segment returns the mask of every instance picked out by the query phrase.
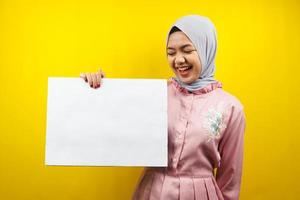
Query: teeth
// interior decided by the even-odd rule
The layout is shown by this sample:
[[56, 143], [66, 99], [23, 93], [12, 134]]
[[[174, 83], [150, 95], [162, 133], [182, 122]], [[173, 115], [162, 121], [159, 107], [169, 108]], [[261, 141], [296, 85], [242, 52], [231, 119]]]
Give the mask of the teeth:
[[191, 67], [184, 67], [182, 68], [178, 68], [179, 71], [183, 71], [188, 69], [189, 68]]

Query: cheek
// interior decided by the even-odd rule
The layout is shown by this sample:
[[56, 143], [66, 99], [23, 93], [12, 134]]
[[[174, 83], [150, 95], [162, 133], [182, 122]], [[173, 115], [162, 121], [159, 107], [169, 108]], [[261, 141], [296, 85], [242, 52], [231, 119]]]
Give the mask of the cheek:
[[194, 56], [193, 55], [190, 59], [190, 63], [193, 65], [194, 69], [193, 71], [198, 72], [200, 73], [201, 71], [201, 65], [200, 61], [198, 57], [198, 55]]
[[167, 59], [170, 67], [173, 68], [173, 60], [175, 59], [168, 57], [168, 59]]
[[189, 56], [189, 58], [191, 61], [191, 62], [195, 63], [193, 64], [199, 63], [200, 59], [199, 61], [198, 54], [197, 53], [193, 53], [193, 54]]
[[199, 64], [198, 64], [194, 66], [194, 71], [193, 69], [194, 75], [194, 76], [199, 77], [200, 77], [201, 71], [201, 67], [200, 69]]
[[198, 78], [200, 76], [201, 72], [201, 67], [198, 62], [194, 62], [192, 63], [193, 67], [193, 72], [192, 70], [193, 76], [194, 76]]

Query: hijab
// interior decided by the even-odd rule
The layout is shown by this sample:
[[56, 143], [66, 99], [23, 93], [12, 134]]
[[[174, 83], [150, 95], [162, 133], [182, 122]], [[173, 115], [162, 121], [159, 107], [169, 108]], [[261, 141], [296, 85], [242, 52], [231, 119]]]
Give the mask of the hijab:
[[167, 40], [167, 45], [171, 30], [174, 26], [181, 30], [191, 41], [196, 49], [200, 60], [202, 65], [202, 69], [200, 73], [200, 77], [192, 83], [188, 84], [184, 83], [177, 77], [174, 78], [180, 85], [186, 89], [191, 92], [199, 89], [204, 87], [210, 83], [217, 82], [214, 78], [215, 68], [215, 60], [217, 45], [217, 40], [216, 31], [214, 26], [210, 19], [207, 17], [196, 15], [188, 15], [180, 18], [176, 20], [174, 24], [171, 27], [168, 33]]

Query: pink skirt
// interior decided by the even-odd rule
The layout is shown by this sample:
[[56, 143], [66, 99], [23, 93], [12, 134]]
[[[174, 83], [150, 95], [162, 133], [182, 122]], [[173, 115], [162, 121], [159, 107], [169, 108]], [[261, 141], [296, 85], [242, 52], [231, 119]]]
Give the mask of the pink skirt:
[[209, 175], [186, 175], [182, 174], [178, 175], [170, 174], [164, 171], [144, 169], [142, 174], [139, 179], [132, 197], [132, 200], [224, 200], [221, 192], [216, 182], [215, 178], [213, 174]]

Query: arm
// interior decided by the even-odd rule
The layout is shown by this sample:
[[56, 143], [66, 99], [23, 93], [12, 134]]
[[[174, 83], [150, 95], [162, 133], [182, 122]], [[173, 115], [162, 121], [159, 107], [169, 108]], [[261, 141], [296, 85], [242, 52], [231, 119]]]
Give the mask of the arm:
[[223, 137], [220, 142], [219, 146], [219, 150], [221, 158], [221, 163], [217, 170], [216, 179], [218, 185], [222, 193], [225, 200], [238, 200], [239, 196], [241, 181], [243, 161], [244, 140], [245, 122], [245, 115], [243, 111], [243, 107], [242, 106], [238, 107], [232, 107], [232, 113], [229, 120]]

